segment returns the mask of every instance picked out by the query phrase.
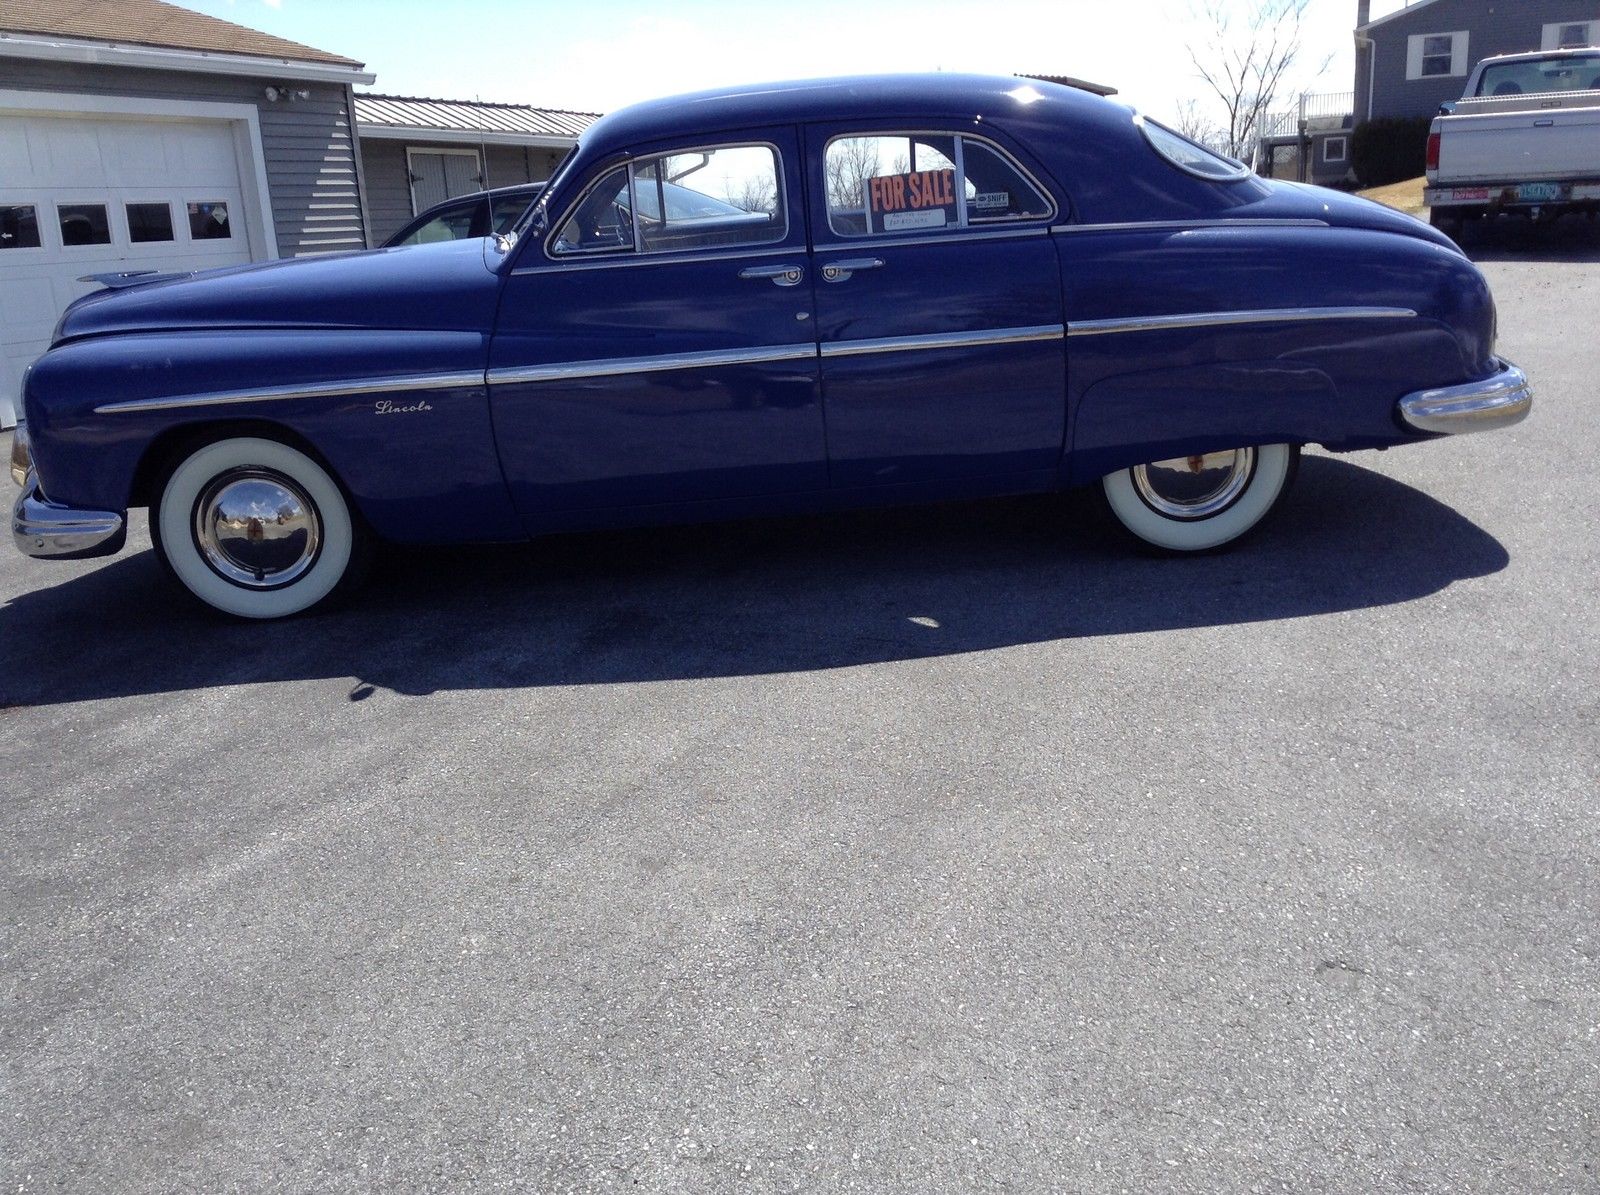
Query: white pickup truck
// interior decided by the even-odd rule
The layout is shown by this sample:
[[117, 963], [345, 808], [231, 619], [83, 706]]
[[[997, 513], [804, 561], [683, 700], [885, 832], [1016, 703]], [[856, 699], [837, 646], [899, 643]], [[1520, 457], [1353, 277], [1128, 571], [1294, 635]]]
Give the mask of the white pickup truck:
[[1464, 220], [1507, 212], [1545, 220], [1567, 212], [1600, 212], [1600, 47], [1497, 56], [1480, 61], [1469, 77], [1462, 100], [1445, 106], [1431, 127], [1427, 150], [1425, 199], [1435, 226], [1455, 232]]

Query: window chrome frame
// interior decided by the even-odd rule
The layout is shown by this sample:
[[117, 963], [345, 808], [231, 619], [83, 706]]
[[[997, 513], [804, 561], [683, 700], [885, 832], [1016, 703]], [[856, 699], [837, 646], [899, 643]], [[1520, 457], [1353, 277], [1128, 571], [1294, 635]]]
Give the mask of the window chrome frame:
[[[779, 245], [790, 238], [792, 230], [789, 215], [789, 197], [783, 150], [775, 143], [758, 139], [689, 146], [608, 160], [578, 196], [562, 213], [560, 219], [552, 222], [541, 246], [547, 260], [560, 263], [590, 257], [612, 257], [636, 259], [674, 254], [691, 255], [700, 252], [695, 249], [643, 249], [635, 198], [635, 180], [638, 166], [665, 157], [683, 154], [710, 153], [725, 149], [766, 148], [772, 152], [777, 173], [777, 199], [783, 220], [782, 231], [777, 237], [750, 243], [746, 246], [704, 246], [709, 250], [737, 252], [744, 247], [759, 251]], [[606, 177], [621, 167], [627, 170], [630, 210], [633, 226], [633, 247], [615, 246], [558, 252], [553, 248], [561, 230]], [[553, 188], [554, 179], [545, 192]]]
[[[1061, 208], [1051, 190], [1004, 146], [986, 136], [945, 128], [864, 130], [833, 135], [824, 143], [821, 160], [824, 188], [820, 205], [824, 215], [823, 226], [830, 236], [855, 248], [862, 248], [867, 240], [879, 240], [887, 244], [905, 244], [914, 239], [925, 242], [942, 241], [993, 231], [1010, 232], [1004, 225], [1049, 224], [1058, 218]], [[964, 185], [957, 186], [958, 225], [946, 226], [949, 236], [925, 229], [908, 231], [906, 237], [880, 230], [860, 233], [841, 233], [833, 227], [826, 188], [828, 152], [835, 142], [848, 139], [905, 137], [909, 139], [920, 136], [949, 136], [955, 139], [954, 167], [962, 184], [966, 181], [964, 138], [980, 143], [997, 153], [1001, 160], [1011, 165], [1049, 206], [1049, 213], [1042, 215], [1015, 215], [979, 218], [975, 224], [967, 209]]]

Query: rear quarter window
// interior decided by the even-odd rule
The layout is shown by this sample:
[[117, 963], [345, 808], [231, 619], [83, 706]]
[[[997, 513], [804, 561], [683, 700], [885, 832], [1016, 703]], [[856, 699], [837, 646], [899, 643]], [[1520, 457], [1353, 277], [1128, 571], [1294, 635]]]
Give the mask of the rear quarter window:
[[1139, 117], [1135, 119], [1147, 142], [1156, 153], [1174, 167], [1190, 175], [1211, 181], [1235, 181], [1251, 175], [1250, 168], [1243, 163], [1215, 152], [1148, 118]]

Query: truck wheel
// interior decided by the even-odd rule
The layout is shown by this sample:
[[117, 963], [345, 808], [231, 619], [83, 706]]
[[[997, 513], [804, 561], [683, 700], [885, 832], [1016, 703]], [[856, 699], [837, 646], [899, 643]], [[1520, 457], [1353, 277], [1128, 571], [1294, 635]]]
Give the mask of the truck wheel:
[[1445, 210], [1437, 208], [1429, 208], [1429, 221], [1432, 226], [1459, 243], [1465, 222], [1459, 215], [1449, 214]]
[[240, 437], [215, 441], [190, 453], [170, 473], [150, 520], [153, 545], [168, 569], [189, 592], [213, 609], [241, 618], [274, 619], [300, 613], [348, 591], [358, 580], [369, 553], [370, 536], [327, 471], [306, 455], [285, 444], [264, 438]]

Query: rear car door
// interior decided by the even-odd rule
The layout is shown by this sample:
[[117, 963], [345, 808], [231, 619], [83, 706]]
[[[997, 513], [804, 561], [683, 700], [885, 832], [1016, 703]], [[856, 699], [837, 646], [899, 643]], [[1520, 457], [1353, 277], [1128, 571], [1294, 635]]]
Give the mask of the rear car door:
[[827, 465], [798, 160], [798, 134], [787, 126], [726, 134], [711, 144], [649, 145], [620, 160], [598, 164], [552, 200], [550, 227], [524, 246], [506, 287], [491, 353], [489, 377], [497, 439], [514, 500], [532, 532], [553, 521], [571, 526], [573, 512], [753, 498], [827, 488]]
[[968, 489], [1044, 488], [1054, 483], [1065, 430], [1065, 349], [1060, 268], [1047, 231], [1058, 207], [1045, 186], [993, 132], [955, 123], [939, 129], [860, 123], [810, 125], [806, 130], [820, 353], [829, 439], [831, 483], [835, 489], [906, 483]]

